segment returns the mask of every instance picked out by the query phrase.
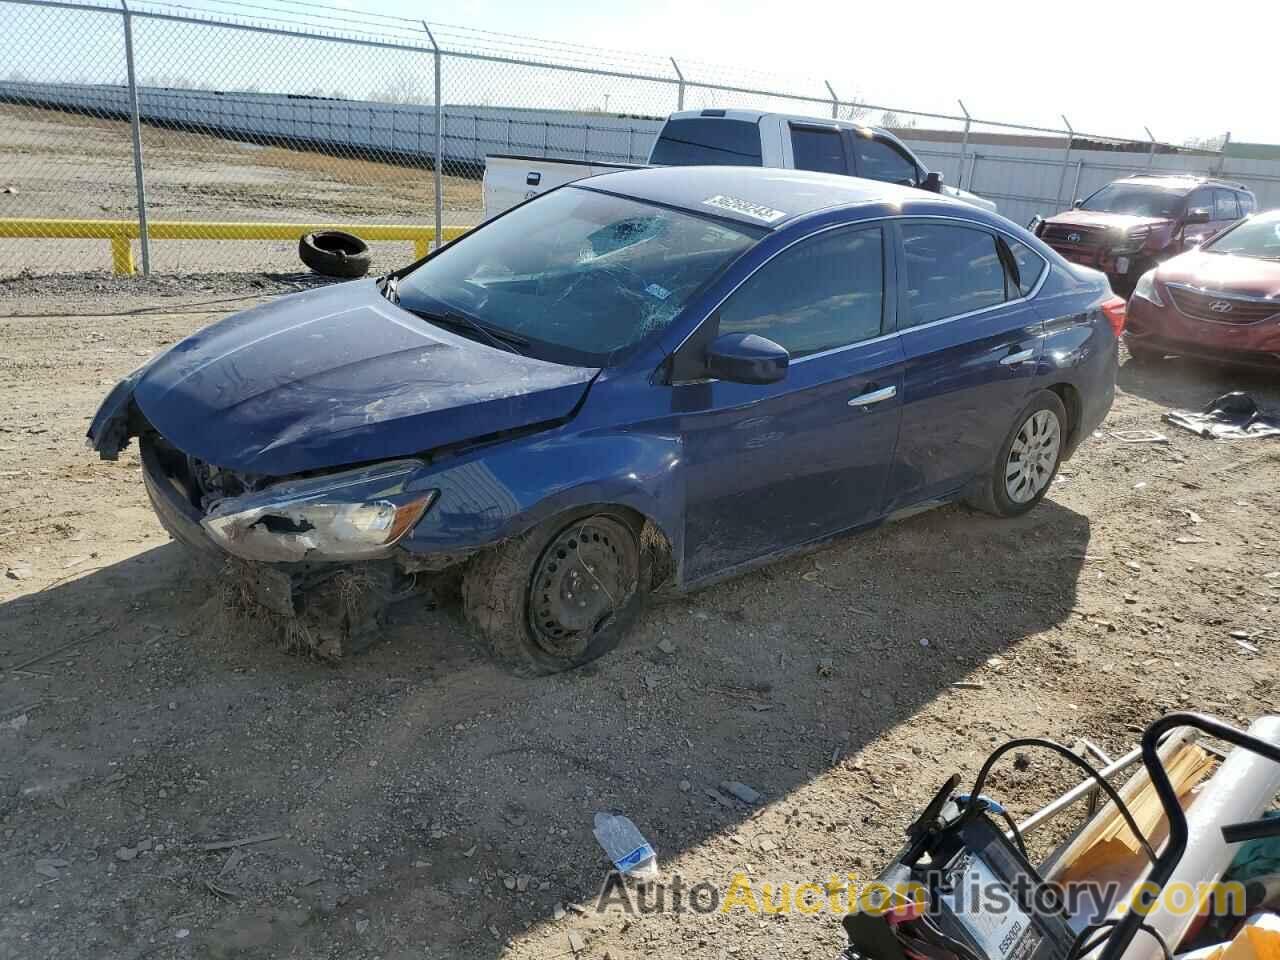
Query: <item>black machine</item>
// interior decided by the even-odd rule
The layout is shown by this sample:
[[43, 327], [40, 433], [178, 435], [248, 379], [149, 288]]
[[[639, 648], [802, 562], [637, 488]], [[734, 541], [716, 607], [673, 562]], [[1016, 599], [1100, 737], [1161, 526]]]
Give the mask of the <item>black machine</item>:
[[[1119, 960], [1140, 929], [1157, 939], [1167, 960], [1171, 949], [1143, 919], [1143, 911], [1131, 910], [1119, 918], [1088, 926], [1077, 933], [1070, 925], [1057, 886], [1046, 883], [1028, 858], [1016, 824], [1002, 806], [981, 793], [993, 765], [1011, 750], [1027, 747], [1048, 748], [1083, 769], [1115, 805], [1153, 865], [1147, 877], [1154, 890], [1163, 889], [1186, 850], [1187, 819], [1156, 751], [1162, 738], [1176, 728], [1190, 727], [1280, 764], [1280, 749], [1212, 717], [1174, 712], [1149, 725], [1142, 737], [1142, 758], [1169, 823], [1168, 842], [1158, 856], [1114, 788], [1087, 761], [1059, 743], [1039, 738], [1016, 739], [1001, 746], [987, 758], [970, 793], [958, 794], [959, 775], [951, 777], [907, 830], [907, 843], [878, 879], [896, 895], [886, 909], [850, 911], [842, 921], [849, 940], [844, 960], [1077, 960], [1102, 947], [1097, 960]], [[1222, 827], [1227, 843], [1280, 835], [1280, 819], [1272, 818]]]

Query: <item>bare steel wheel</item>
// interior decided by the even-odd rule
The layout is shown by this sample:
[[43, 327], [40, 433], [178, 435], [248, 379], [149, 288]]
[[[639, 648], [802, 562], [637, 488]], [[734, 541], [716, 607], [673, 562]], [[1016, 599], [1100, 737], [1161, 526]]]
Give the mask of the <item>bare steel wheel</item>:
[[614, 648], [635, 620], [648, 594], [650, 573], [646, 556], [639, 548], [643, 519], [622, 508], [584, 508], [552, 519], [476, 557], [463, 578], [464, 610], [469, 620], [490, 640], [497, 655], [515, 672], [525, 675], [557, 673], [585, 664]]
[[990, 471], [976, 480], [966, 499], [973, 506], [986, 512], [1005, 517], [1017, 516], [1033, 508], [1050, 489], [1070, 433], [1070, 422], [1062, 400], [1052, 391], [1044, 390], [1036, 393], [1014, 420], [1012, 429], [994, 455]]
[[596, 516], [574, 523], [560, 533], [546, 548], [531, 578], [528, 608], [529, 625], [537, 645], [553, 656], [572, 658], [579, 656], [621, 605], [637, 575], [638, 554], [631, 548], [634, 537], [620, 522], [606, 516]]
[[1028, 417], [1016, 434], [1007, 459], [1005, 471], [1005, 487], [1010, 500], [1019, 504], [1027, 503], [1049, 486], [1056, 470], [1061, 450], [1062, 430], [1058, 419], [1051, 410], [1039, 410]]

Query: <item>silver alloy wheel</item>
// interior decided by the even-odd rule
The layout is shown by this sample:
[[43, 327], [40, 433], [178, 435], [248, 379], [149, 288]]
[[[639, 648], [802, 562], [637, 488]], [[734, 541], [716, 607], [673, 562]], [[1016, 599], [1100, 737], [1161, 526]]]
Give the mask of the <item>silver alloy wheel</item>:
[[1061, 428], [1057, 417], [1051, 410], [1039, 410], [1031, 415], [1020, 428], [1012, 444], [1006, 468], [1006, 492], [1014, 503], [1027, 503], [1047, 487], [1050, 482], [1057, 462], [1061, 444]]

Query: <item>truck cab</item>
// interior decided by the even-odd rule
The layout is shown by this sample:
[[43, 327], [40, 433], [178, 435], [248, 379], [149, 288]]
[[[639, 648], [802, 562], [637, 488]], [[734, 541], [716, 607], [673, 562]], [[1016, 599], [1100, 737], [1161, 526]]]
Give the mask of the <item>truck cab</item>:
[[654, 166], [711, 165], [745, 165], [808, 170], [852, 176], [909, 186], [946, 195], [996, 213], [996, 203], [944, 184], [939, 174], [929, 171], [902, 141], [887, 131], [848, 121], [730, 109], [706, 109], [674, 113], [668, 118], [650, 152], [649, 163]]
[[[998, 212], [995, 202], [944, 184], [939, 173], [929, 171], [903, 142], [887, 131], [847, 121], [729, 109], [674, 112], [663, 125], [649, 155], [649, 166], [748, 166], [807, 170], [888, 182], [940, 194], [992, 212]], [[636, 168], [636, 164], [492, 153], [485, 158], [483, 189], [485, 220], [490, 219], [537, 194], [589, 177]]]

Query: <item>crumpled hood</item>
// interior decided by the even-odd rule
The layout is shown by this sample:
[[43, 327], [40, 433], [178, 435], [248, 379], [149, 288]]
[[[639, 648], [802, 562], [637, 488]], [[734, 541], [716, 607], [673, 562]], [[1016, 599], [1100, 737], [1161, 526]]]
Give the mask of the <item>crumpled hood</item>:
[[571, 416], [599, 370], [530, 359], [458, 336], [398, 308], [383, 298], [370, 279], [287, 296], [223, 320], [178, 343], [141, 372], [133, 386], [133, 401], [152, 426], [181, 451], [221, 467], [258, 474], [277, 476], [420, 453], [443, 445]]

